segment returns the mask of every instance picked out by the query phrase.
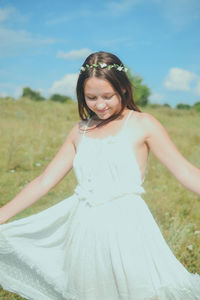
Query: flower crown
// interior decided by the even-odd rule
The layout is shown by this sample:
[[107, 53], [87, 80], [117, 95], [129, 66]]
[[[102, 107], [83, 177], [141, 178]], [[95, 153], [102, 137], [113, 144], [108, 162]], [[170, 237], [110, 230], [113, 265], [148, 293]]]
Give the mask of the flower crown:
[[105, 68], [109, 70], [113, 68], [117, 69], [118, 71], [122, 71], [127, 72], [128, 70], [128, 68], [127, 68], [122, 65], [115, 64], [109, 65], [105, 64], [107, 63], [101, 63], [99, 62], [96, 64], [88, 65], [87, 63], [86, 65], [81, 67], [80, 72], [80, 73], [92, 68], [101, 68], [101, 69]]

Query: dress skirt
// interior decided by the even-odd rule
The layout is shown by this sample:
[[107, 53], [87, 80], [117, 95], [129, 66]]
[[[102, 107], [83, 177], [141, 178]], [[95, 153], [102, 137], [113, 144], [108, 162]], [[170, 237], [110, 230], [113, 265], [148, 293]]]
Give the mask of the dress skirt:
[[104, 204], [91, 207], [84, 201], [80, 201], [76, 193], [55, 205], [38, 213], [0, 226], [0, 284], [4, 289], [20, 295], [26, 299], [37, 300], [176, 300], [200, 300], [200, 277], [197, 273], [193, 274], [188, 272], [176, 258], [164, 239], [158, 226], [145, 202], [140, 195], [127, 195]]

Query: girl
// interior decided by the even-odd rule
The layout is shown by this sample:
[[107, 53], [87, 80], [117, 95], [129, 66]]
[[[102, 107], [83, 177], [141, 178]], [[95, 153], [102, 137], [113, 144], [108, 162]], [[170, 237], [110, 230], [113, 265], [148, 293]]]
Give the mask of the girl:
[[[131, 84], [126, 74], [127, 69], [115, 55], [104, 52], [90, 54], [81, 68], [77, 84], [78, 107], [81, 121], [73, 127], [60, 150], [41, 175], [32, 181], [11, 201], [0, 208], [1, 225], [0, 230], [0, 283], [4, 289], [14, 292], [28, 299], [41, 300], [90, 300], [196, 300], [200, 299], [200, 275], [188, 272], [173, 254], [163, 237], [150, 211], [141, 196], [144, 192], [143, 185], [148, 155], [151, 149], [156, 156], [186, 188], [200, 195], [200, 171], [184, 158], [176, 148], [160, 123], [150, 114], [140, 112], [133, 100]], [[10, 218], [34, 203], [54, 187], [70, 170], [73, 165], [78, 184], [72, 196], [41, 212], [16, 221], [4, 224]]]

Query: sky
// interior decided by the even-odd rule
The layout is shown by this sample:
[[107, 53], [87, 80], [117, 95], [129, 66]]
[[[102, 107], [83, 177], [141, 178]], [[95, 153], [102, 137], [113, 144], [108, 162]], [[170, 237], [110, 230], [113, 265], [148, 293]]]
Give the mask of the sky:
[[55, 93], [71, 96], [75, 101], [75, 88], [79, 70], [85, 59], [91, 52], [102, 51], [111, 52], [118, 56], [131, 71], [132, 75], [141, 75], [144, 83], [151, 89], [150, 103], [167, 103], [174, 107], [178, 103], [186, 103], [192, 105], [200, 100], [200, 0], [192, 0], [97, 0], [59, 0], [55, 1], [49, 0], [0, 0], [0, 97], [11, 96], [17, 99], [21, 96], [23, 88], [27, 86], [40, 92], [43, 96], [48, 97]]

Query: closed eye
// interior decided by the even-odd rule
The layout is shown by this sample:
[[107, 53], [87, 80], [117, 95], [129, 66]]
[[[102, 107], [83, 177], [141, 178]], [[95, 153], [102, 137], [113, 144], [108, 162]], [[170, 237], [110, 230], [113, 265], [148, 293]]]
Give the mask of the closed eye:
[[110, 95], [108, 96], [104, 96], [104, 99], [108, 100], [112, 98], [114, 95]]
[[[114, 94], [109, 95], [111, 94], [102, 96], [102, 98], [106, 100], [110, 100], [114, 95]], [[89, 100], [95, 100], [98, 98], [96, 96], [92, 97], [93, 96], [86, 95], [86, 98]]]
[[91, 100], [95, 100], [97, 98], [95, 97], [91, 97], [87, 96], [87, 99]]

